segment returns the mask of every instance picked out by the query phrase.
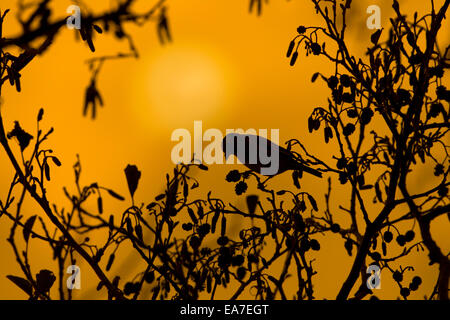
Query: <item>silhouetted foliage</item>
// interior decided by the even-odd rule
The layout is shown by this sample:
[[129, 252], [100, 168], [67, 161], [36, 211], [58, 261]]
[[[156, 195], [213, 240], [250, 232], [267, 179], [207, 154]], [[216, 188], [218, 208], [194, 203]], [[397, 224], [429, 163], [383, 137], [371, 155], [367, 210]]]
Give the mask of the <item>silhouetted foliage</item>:
[[[312, 78], [313, 83], [320, 76], [332, 92], [326, 108], [319, 107], [314, 110], [308, 121], [310, 132], [317, 131], [321, 126], [325, 126], [325, 142], [335, 139], [340, 151], [335, 169], [329, 169], [339, 175], [340, 184], [350, 184], [351, 198], [349, 213], [352, 219], [351, 232], [345, 235], [345, 247], [351, 256], [353, 243], [359, 248], [350, 273], [337, 298], [347, 298], [355, 283], [365, 269], [368, 255], [384, 269], [392, 270], [389, 263], [397, 259], [384, 258], [377, 252], [373, 252], [377, 247], [377, 240], [385, 230], [382, 239], [382, 253], [386, 257], [387, 245], [393, 238], [392, 229], [401, 221], [413, 220], [417, 222], [422, 239], [404, 250], [402, 256], [407, 255], [413, 247], [425, 248], [429, 251], [430, 264], [439, 263], [439, 277], [436, 288], [441, 299], [448, 299], [448, 286], [450, 265], [447, 254], [438, 247], [430, 232], [430, 223], [434, 218], [449, 212], [447, 175], [449, 162], [447, 141], [449, 128], [448, 89], [442, 84], [445, 69], [449, 69], [448, 46], [443, 53], [435, 41], [449, 5], [448, 0], [436, 11], [432, 0], [432, 13], [419, 17], [417, 12], [410, 23], [401, 12], [399, 3], [395, 0], [392, 5], [397, 17], [390, 19], [391, 26], [385, 42], [380, 42], [384, 30], [376, 30], [371, 37], [372, 46], [367, 51], [368, 61], [353, 56], [343, 39], [346, 28], [345, 17], [353, 1], [313, 1], [317, 12], [326, 23], [326, 27], [298, 27], [298, 34], [290, 44], [287, 53], [293, 66], [298, 59], [297, 51], [301, 43], [305, 44], [308, 54], [321, 55], [335, 64], [335, 73], [328, 75], [314, 74]], [[427, 164], [434, 164], [434, 175], [441, 178], [435, 187], [420, 194], [412, 194], [407, 181], [418, 160]], [[365, 193], [375, 190], [374, 201], [384, 205], [377, 215], [369, 215]], [[403, 234], [399, 234], [396, 239], [398, 245], [405, 246], [414, 240], [415, 234], [412, 229]], [[396, 219], [392, 218], [402, 204], [407, 204], [410, 212]], [[366, 183], [366, 178], [375, 168], [383, 173], [371, 183]], [[360, 298], [367, 294], [364, 278], [356, 296]], [[337, 49], [333, 51], [327, 50], [321, 36], [333, 43]], [[406, 299], [410, 289], [402, 287], [401, 279], [396, 278], [401, 289], [400, 294]], [[361, 228], [356, 217], [363, 214], [366, 226]], [[367, 134], [372, 135], [372, 146], [366, 150]], [[417, 289], [420, 282], [416, 281], [412, 288]], [[343, 23], [336, 23], [341, 14]], [[435, 152], [441, 153], [440, 158], [433, 156]], [[375, 118], [377, 125], [370, 125]]]
[[[439, 275], [434, 289], [427, 298], [448, 299], [450, 264], [448, 256], [436, 243], [430, 230], [433, 219], [450, 213], [447, 177], [449, 173], [449, 91], [441, 80], [449, 67], [448, 46], [443, 53], [437, 45], [436, 39], [450, 1], [446, 0], [442, 6], [421, 17], [416, 14], [411, 22], [404, 16], [397, 1], [392, 1], [396, 17], [391, 20], [391, 29], [374, 31], [366, 57], [354, 57], [345, 43], [346, 19], [352, 0], [311, 0], [325, 25], [318, 27], [298, 26], [297, 34], [289, 45], [287, 55], [292, 66], [301, 62], [300, 45], [305, 45], [306, 55], [312, 54], [335, 64], [332, 74], [313, 74], [312, 81], [322, 79], [330, 90], [327, 106], [315, 108], [307, 122], [310, 133], [323, 132], [325, 143], [337, 145], [339, 153], [330, 164], [311, 154], [302, 143], [295, 139], [288, 141], [286, 151], [329, 178], [324, 204], [317, 203], [316, 196], [301, 188], [301, 171], [292, 171], [292, 188], [274, 190], [268, 180], [251, 171], [230, 171], [224, 179], [233, 184], [236, 195], [240, 197], [256, 186], [260, 195], [246, 195], [247, 210], [226, 203], [211, 191], [204, 198], [192, 197], [192, 191], [201, 184], [190, 174], [196, 170], [209, 170], [204, 164], [177, 165], [166, 177], [164, 192], [144, 204], [136, 205], [134, 197], [142, 174], [136, 165], [128, 165], [124, 170], [132, 202], [121, 215], [105, 215], [104, 196], [125, 202], [125, 197], [97, 182], [81, 185], [82, 166], [79, 158], [74, 166], [75, 191], [63, 188], [70, 206], [66, 209], [53, 205], [47, 197], [46, 186], [51, 180], [51, 169], [62, 164], [51, 150], [43, 146], [54, 130], [43, 131], [44, 112], [40, 110], [37, 117], [37, 130], [33, 137], [17, 122], [8, 134], [0, 113], [0, 142], [14, 168], [15, 174], [6, 198], [0, 201], [0, 217], [5, 216], [13, 222], [8, 240], [22, 272], [21, 276], [6, 276], [32, 299], [49, 299], [50, 289], [57, 283], [60, 299], [71, 299], [72, 295], [65, 285], [65, 267], [82, 258], [98, 277], [97, 291], [107, 289], [109, 299], [139, 298], [164, 299], [185, 299], [214, 298], [218, 288], [230, 288], [230, 299], [239, 298], [248, 287], [256, 299], [288, 299], [283, 286], [294, 269], [297, 286], [294, 299], [314, 299], [314, 278], [316, 274], [311, 253], [322, 249], [319, 236], [333, 233], [341, 236], [343, 249], [355, 260], [344, 284], [334, 284], [339, 291], [337, 299], [348, 299], [357, 281], [362, 281], [353, 298], [360, 299], [374, 293], [366, 287], [367, 265], [374, 264], [391, 273], [404, 299], [420, 288], [422, 280], [412, 266], [400, 267], [396, 264], [413, 250], [427, 251], [430, 263], [439, 265]], [[7, 11], [0, 14], [0, 89], [8, 81], [20, 92], [20, 72], [35, 56], [44, 53], [65, 21], [50, 22], [49, 0], [36, 4], [27, 19], [22, 17], [23, 34], [6, 40], [1, 33]], [[106, 56], [89, 61], [93, 75], [86, 93], [85, 114], [90, 105], [95, 118], [97, 103], [103, 103], [95, 82], [103, 61], [137, 55], [130, 36], [123, 27], [126, 22], [141, 24], [162, 7], [163, 0], [148, 12], [139, 15], [131, 10], [132, 0], [122, 1], [116, 10], [98, 15], [84, 15], [81, 37], [94, 52], [94, 32], [114, 32], [117, 39], [127, 38], [130, 44], [131, 55]], [[38, 240], [48, 243], [58, 264], [57, 273], [44, 269], [34, 274], [29, 261], [29, 242]], [[131, 243], [134, 251], [147, 266], [134, 276], [125, 280], [110, 271], [120, 258], [119, 250], [126, 243]], [[438, 182], [431, 188], [420, 193], [412, 193], [408, 179], [419, 161], [433, 167], [431, 171]], [[350, 216], [350, 225], [339, 224], [330, 203], [336, 181], [349, 192], [337, 200], [340, 209]], [[31, 196], [52, 223], [45, 223], [39, 213], [24, 220], [21, 208], [25, 195]], [[171, 39], [165, 9], [160, 9], [157, 27], [161, 42]], [[26, 245], [22, 252], [16, 243], [17, 229], [21, 228]], [[88, 235], [101, 231], [107, 241], [93, 243]], [[284, 262], [280, 275], [274, 275], [270, 268], [279, 261]], [[10, 141], [13, 137], [17, 140], [21, 158], [16, 158]], [[261, 12], [262, 1], [250, 1], [250, 8]], [[401, 254], [392, 257], [390, 253], [392, 246], [404, 247]], [[17, 57], [5, 50], [18, 46], [23, 52]], [[235, 237], [229, 228], [236, 220], [240, 229]], [[92, 198], [98, 203], [96, 212], [87, 209]], [[409, 221], [410, 229], [403, 233], [398, 225]], [[33, 41], [42, 38], [42, 44], [36, 48], [30, 47]], [[378, 204], [378, 212], [368, 208], [370, 201]]]
[[263, 3], [269, 4], [269, 0], [250, 0], [249, 12], [252, 13], [253, 11], [257, 11], [256, 12], [259, 17], [262, 13]]

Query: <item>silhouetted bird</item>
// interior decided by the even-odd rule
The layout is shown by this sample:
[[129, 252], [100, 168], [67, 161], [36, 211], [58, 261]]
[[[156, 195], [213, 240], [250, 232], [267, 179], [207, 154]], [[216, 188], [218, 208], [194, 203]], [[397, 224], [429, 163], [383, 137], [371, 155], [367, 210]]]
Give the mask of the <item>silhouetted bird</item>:
[[323, 177], [320, 171], [313, 169], [297, 160], [291, 152], [284, 148], [279, 146], [267, 139], [256, 135], [231, 133], [225, 136], [222, 142], [222, 147], [226, 160], [230, 155], [235, 155], [239, 160], [243, 164], [253, 171], [260, 174], [268, 176], [273, 176], [284, 172], [288, 170], [297, 170], [302, 172], [306, 172], [318, 177]]

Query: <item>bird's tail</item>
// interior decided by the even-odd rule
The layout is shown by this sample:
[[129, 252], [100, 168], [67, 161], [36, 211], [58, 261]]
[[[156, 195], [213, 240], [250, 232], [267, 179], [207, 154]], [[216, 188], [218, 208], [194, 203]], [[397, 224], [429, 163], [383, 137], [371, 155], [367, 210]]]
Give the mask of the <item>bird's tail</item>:
[[315, 169], [309, 167], [305, 165], [299, 163], [298, 165], [298, 169], [313, 175], [317, 177], [322, 178], [322, 173], [319, 171]]

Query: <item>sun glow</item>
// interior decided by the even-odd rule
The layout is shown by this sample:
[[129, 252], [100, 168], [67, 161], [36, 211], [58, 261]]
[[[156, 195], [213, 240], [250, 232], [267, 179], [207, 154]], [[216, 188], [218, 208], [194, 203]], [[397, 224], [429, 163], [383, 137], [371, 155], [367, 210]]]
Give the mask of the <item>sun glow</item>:
[[157, 121], [172, 122], [174, 117], [186, 120], [202, 119], [218, 112], [230, 95], [228, 81], [228, 71], [220, 57], [213, 55], [206, 50], [171, 48], [165, 48], [165, 52], [151, 62], [150, 66], [149, 79], [147, 87], [148, 105], [153, 116]]

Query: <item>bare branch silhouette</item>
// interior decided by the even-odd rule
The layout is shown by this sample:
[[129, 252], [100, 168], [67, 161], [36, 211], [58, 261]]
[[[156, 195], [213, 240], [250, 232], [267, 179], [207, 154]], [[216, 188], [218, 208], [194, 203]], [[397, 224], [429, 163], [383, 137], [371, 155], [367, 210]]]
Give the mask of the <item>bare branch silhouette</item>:
[[[450, 271], [449, 253], [439, 246], [429, 226], [438, 218], [449, 214], [449, 111], [450, 93], [443, 80], [448, 67], [450, 47], [440, 51], [437, 41], [450, 1], [446, 0], [428, 13], [416, 13], [411, 22], [403, 13], [397, 0], [391, 1], [396, 16], [390, 20], [391, 28], [374, 31], [365, 57], [357, 57], [352, 54], [346, 40], [346, 18], [352, 0], [311, 0], [322, 22], [322, 26], [300, 26], [288, 47], [287, 57], [291, 66], [302, 63], [301, 48], [305, 48], [306, 55], [315, 55], [332, 64], [331, 74], [314, 73], [312, 82], [321, 79], [331, 92], [325, 107], [315, 107], [307, 121], [310, 133], [323, 132], [325, 144], [335, 144], [339, 153], [325, 160], [310, 152], [304, 142], [292, 138], [281, 148], [286, 166], [280, 173], [292, 175], [292, 186], [275, 188], [271, 179], [260, 175], [261, 166], [248, 166], [244, 171], [232, 170], [223, 178], [233, 186], [237, 197], [246, 196], [247, 209], [241, 209], [216, 195], [215, 186], [205, 186], [209, 192], [202, 196], [192, 196], [192, 190], [201, 186], [194, 174], [197, 170], [209, 171], [204, 164], [178, 164], [166, 178], [163, 192], [141, 206], [135, 197], [141, 178], [141, 172], [137, 165], [129, 164], [124, 170], [131, 201], [127, 209], [118, 215], [105, 216], [104, 197], [126, 202], [126, 197], [97, 182], [81, 185], [82, 166], [79, 157], [73, 167], [75, 189], [63, 187], [67, 205], [53, 204], [45, 189], [52, 180], [53, 167], [62, 165], [54, 151], [46, 146], [54, 128], [44, 131], [44, 109], [38, 111], [36, 133], [30, 134], [18, 121], [6, 125], [0, 107], [0, 143], [12, 166], [14, 175], [7, 194], [0, 200], [0, 223], [10, 220], [11, 227], [8, 239], [22, 275], [5, 275], [31, 299], [51, 299], [51, 287], [58, 285], [59, 300], [72, 299], [72, 291], [65, 285], [65, 268], [82, 258], [94, 272], [98, 281], [97, 291], [105, 289], [109, 299], [154, 299], [215, 299], [219, 288], [226, 288], [229, 300], [240, 299], [247, 290], [256, 299], [315, 299], [314, 282], [319, 261], [312, 259], [312, 252], [322, 250], [317, 236], [336, 234], [341, 238], [342, 252], [354, 258], [344, 284], [336, 283], [337, 299], [362, 299], [370, 295], [376, 298], [368, 285], [367, 266], [374, 265], [391, 274], [404, 300], [421, 287], [422, 279], [411, 266], [402, 267], [397, 264], [414, 251], [427, 251], [430, 265], [437, 264], [440, 269], [434, 289], [426, 298], [447, 300]], [[91, 78], [85, 94], [84, 114], [97, 115], [97, 107], [104, 104], [98, 88], [97, 77], [104, 63], [110, 59], [139, 58], [132, 36], [125, 28], [126, 24], [141, 25], [154, 18], [158, 37], [162, 45], [173, 40], [164, 0], [155, 2], [147, 12], [132, 11], [133, 0], [119, 1], [116, 8], [99, 14], [84, 12], [79, 37], [95, 52], [94, 33], [113, 32], [116, 40], [127, 40], [129, 51], [89, 59]], [[20, 2], [18, 18], [23, 32], [13, 37], [3, 37], [8, 11], [0, 12], [0, 92], [8, 83], [20, 92], [21, 71], [31, 62], [46, 51], [66, 22], [65, 18], [51, 20], [50, 0], [42, 0], [29, 7]], [[121, 275], [112, 271], [112, 267], [121, 257], [119, 248], [131, 243], [133, 251], [146, 266], [123, 283]], [[58, 267], [55, 273], [49, 267], [34, 274], [29, 256], [30, 241], [48, 244]], [[324, 203], [300, 184], [304, 171], [328, 180]], [[411, 173], [420, 163], [424, 164], [433, 186], [412, 192]], [[28, 195], [41, 210], [26, 219], [21, 206]], [[349, 216], [349, 225], [338, 224], [337, 208]], [[261, 14], [263, 1], [250, 1], [250, 10]], [[293, 297], [286, 289], [286, 282], [295, 278], [296, 291]], [[17, 243], [18, 230], [22, 230], [25, 249]], [[102, 242], [90, 239], [93, 234], [104, 234]], [[229, 226], [235, 223], [240, 227], [236, 237]], [[89, 209], [92, 200], [98, 205], [95, 212]], [[401, 249], [401, 253], [393, 254], [391, 247]], [[21, 53], [17, 56], [11, 53], [19, 48]], [[342, 189], [346, 194], [334, 197]], [[249, 194], [252, 187], [259, 194]]]

